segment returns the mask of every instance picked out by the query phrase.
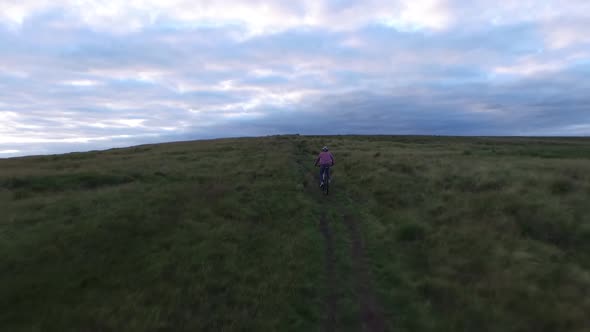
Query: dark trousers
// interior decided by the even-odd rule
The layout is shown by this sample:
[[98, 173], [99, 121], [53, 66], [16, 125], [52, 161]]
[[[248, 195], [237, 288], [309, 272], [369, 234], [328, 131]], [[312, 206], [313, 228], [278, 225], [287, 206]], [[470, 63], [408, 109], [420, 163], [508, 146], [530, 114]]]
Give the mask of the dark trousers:
[[331, 165], [320, 165], [320, 179], [321, 183], [323, 180], [323, 176], [325, 172], [326, 180], [329, 180], [330, 176], [330, 169]]

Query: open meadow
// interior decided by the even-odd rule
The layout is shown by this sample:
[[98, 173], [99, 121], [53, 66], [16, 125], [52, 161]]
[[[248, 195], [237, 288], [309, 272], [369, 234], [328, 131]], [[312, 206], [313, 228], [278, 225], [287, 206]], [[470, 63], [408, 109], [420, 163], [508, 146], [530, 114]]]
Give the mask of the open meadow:
[[[399, 136], [302, 136], [294, 135], [170, 143], [82, 153], [17, 158], [0, 160], [0, 331], [418, 331], [587, 332], [590, 321], [590, 138], [491, 138]], [[330, 196], [321, 195], [313, 162], [322, 145], [328, 145], [336, 158]]]

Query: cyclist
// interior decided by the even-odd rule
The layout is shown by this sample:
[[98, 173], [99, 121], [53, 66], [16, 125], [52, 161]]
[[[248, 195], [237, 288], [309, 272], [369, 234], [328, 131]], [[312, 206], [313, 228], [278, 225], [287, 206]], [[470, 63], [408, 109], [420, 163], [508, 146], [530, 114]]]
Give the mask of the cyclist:
[[320, 187], [324, 186], [323, 178], [325, 173], [325, 177], [329, 182], [330, 176], [330, 167], [335, 165], [333, 154], [328, 151], [328, 147], [324, 146], [322, 149], [315, 162], [315, 166], [320, 166]]

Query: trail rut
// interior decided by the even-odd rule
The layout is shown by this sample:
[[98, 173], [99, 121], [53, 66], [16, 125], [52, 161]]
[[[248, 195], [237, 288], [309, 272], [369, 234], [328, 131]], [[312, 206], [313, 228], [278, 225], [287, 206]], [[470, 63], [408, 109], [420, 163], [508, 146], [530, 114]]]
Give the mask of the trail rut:
[[386, 331], [385, 322], [382, 310], [378, 304], [373, 287], [373, 283], [370, 272], [369, 265], [361, 235], [357, 222], [351, 215], [344, 215], [343, 218], [347, 228], [351, 242], [351, 253], [353, 261], [353, 266], [356, 279], [359, 302], [362, 327], [362, 331], [379, 332]]
[[336, 283], [335, 268], [336, 258], [335, 258], [333, 234], [325, 214], [323, 214], [320, 219], [320, 230], [324, 240], [324, 262], [327, 286], [326, 294], [324, 299], [326, 314], [324, 321], [324, 331], [337, 331], [337, 317], [336, 319], [337, 305]]
[[[362, 331], [373, 332], [382, 332], [387, 330], [382, 310], [376, 298], [370, 268], [361, 234], [356, 221], [350, 214], [344, 214], [343, 218], [351, 244], [350, 252], [359, 304], [360, 320]], [[320, 216], [319, 228], [324, 241], [324, 266], [326, 285], [324, 299], [325, 310], [323, 324], [323, 331], [339, 331], [338, 305], [339, 299], [339, 285], [341, 285], [336, 274], [337, 264], [334, 234], [325, 211]], [[304, 151], [302, 144], [296, 145], [297, 162], [303, 174], [306, 191], [320, 198], [325, 199], [314, 185], [317, 181], [303, 161]], [[342, 204], [332, 200], [337, 205], [330, 208], [344, 210]]]

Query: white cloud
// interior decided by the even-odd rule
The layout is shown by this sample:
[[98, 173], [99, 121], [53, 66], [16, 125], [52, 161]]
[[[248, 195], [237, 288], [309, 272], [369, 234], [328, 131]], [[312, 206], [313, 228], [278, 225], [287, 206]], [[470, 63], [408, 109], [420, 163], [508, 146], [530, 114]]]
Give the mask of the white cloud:
[[[21, 0], [0, 0], [0, 22], [15, 28], [37, 15], [49, 11], [63, 12], [63, 21], [59, 25], [83, 25], [99, 31], [107, 31], [113, 34], [132, 33], [156, 26], [163, 25], [179, 28], [202, 27], [238, 27], [240, 32], [234, 37], [242, 40], [255, 36], [275, 33], [294, 28], [315, 28], [333, 31], [349, 31], [373, 24], [381, 24], [403, 31], [429, 30], [439, 31], [454, 27], [511, 25], [524, 22], [544, 24], [543, 33], [550, 48], [562, 48], [578, 43], [589, 43], [588, 31], [590, 19], [590, 2], [585, 0], [570, 0], [566, 2], [559, 0], [504, 0], [501, 5], [492, 0], [400, 0], [388, 1], [382, 0], [348, 1], [341, 5], [334, 5], [330, 1], [312, 0], [293, 1], [229, 0], [126, 0]], [[361, 45], [358, 40], [351, 39], [346, 42], [350, 45]], [[572, 19], [586, 24], [572, 23]]]
[[161, 135], [157, 133], [150, 133], [146, 134], [129, 135], [125, 134], [121, 135], [95, 136], [88, 137], [84, 136], [68, 137], [57, 138], [37, 137], [22, 137], [0, 136], [0, 144], [30, 144], [53, 143], [88, 143], [98, 141], [105, 141], [128, 138], [151, 137], [157, 137]]
[[20, 1], [6, 0], [2, 0], [0, 3], [0, 14], [1, 22], [10, 25], [21, 25], [25, 19], [31, 16], [36, 12], [49, 8], [51, 5], [51, 1], [47, 0], [26, 0]]
[[93, 80], [72, 80], [70, 81], [64, 81], [63, 84], [68, 85], [79, 87], [89, 87], [99, 85], [101, 82]]
[[523, 76], [527, 76], [542, 73], [559, 71], [560, 69], [565, 68], [567, 63], [564, 61], [545, 61], [525, 60], [517, 63], [512, 64], [504, 66], [499, 66], [494, 69], [494, 73], [499, 74], [505, 74]]
[[421, 0], [417, 1], [409, 1], [404, 4], [400, 13], [397, 13], [388, 17], [383, 18], [383, 24], [394, 27], [400, 30], [417, 30], [426, 28], [436, 30], [443, 29], [449, 26], [452, 20], [450, 9], [446, 7], [442, 1], [436, 0]]
[[497, 66], [493, 69], [493, 73], [498, 74], [504, 74], [522, 76], [528, 76], [561, 71], [573, 65], [578, 61], [586, 59], [590, 59], [590, 52], [573, 52], [566, 55], [562, 55], [550, 57], [545, 56], [542, 54], [527, 55], [519, 58], [515, 61], [512, 61], [510, 64]]
[[545, 24], [543, 29], [548, 47], [554, 49], [562, 49], [567, 47], [579, 45], [583, 44], [590, 45], [590, 25], [590, 6], [588, 6], [588, 17], [576, 20], [566, 19], [558, 22], [552, 21]]
[[90, 123], [87, 125], [91, 127], [102, 128], [138, 128], [145, 127], [144, 124], [147, 120], [145, 119], [117, 119], [113, 120], [108, 120], [94, 123]]
[[250, 119], [257, 118], [265, 116], [265, 113], [259, 112], [226, 112], [221, 115], [225, 118], [232, 119]]
[[298, 26], [313, 26], [339, 30], [349, 30], [366, 24], [387, 21], [404, 25], [438, 29], [443, 28], [449, 23], [450, 17], [444, 1], [434, 0], [392, 1], [388, 2], [371, 0], [360, 2], [351, 2], [342, 8], [336, 8], [323, 1], [305, 0], [300, 2], [243, 0], [218, 1], [200, 0], [202, 1], [174, 0], [163, 1], [155, 0], [113, 0], [109, 1], [89, 0], [73, 0], [51, 1], [25, 0], [15, 3], [9, 0], [4, 5], [6, 9], [0, 15], [6, 22], [19, 25], [32, 16], [45, 10], [59, 10], [65, 13], [69, 19], [74, 19], [83, 24], [99, 29], [119, 33], [123, 31], [135, 31], [160, 22], [176, 23], [185, 26], [217, 26], [241, 24], [245, 26], [247, 35], [256, 35], [275, 32]]

